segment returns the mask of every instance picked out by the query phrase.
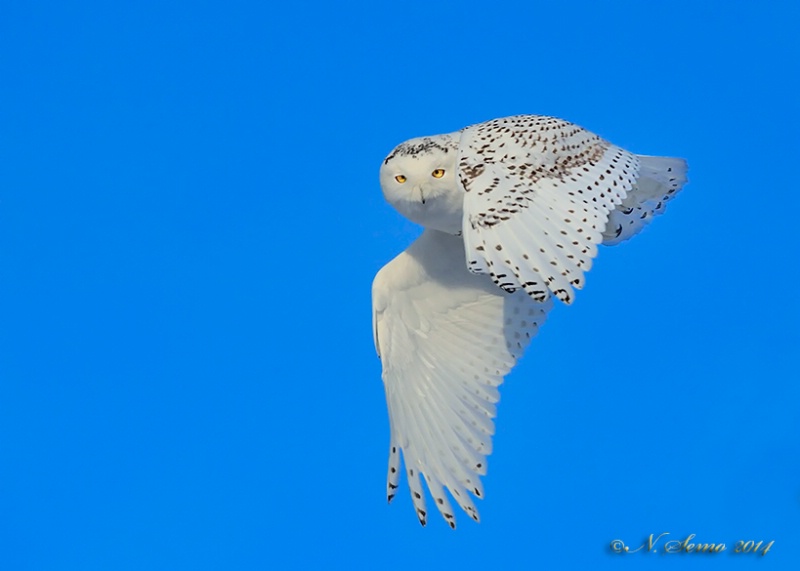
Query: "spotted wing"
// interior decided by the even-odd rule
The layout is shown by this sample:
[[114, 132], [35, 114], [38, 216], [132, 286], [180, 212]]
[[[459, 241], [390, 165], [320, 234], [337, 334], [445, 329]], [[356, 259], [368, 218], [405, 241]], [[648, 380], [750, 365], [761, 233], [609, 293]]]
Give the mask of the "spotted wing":
[[574, 288], [581, 289], [605, 230], [610, 212], [620, 205], [636, 182], [640, 166], [638, 157], [573, 124], [556, 118], [537, 116], [516, 116], [472, 126], [463, 131], [459, 147], [458, 168], [459, 181], [465, 191], [463, 229], [468, 269], [474, 273], [488, 274], [496, 285], [508, 291], [522, 289], [535, 299], [541, 301], [547, 299], [551, 293], [566, 303], [572, 303]]
[[399, 484], [402, 452], [413, 503], [420, 521], [424, 526], [428, 517], [421, 480], [426, 482], [438, 509], [451, 527], [455, 528], [455, 517], [445, 489], [449, 491], [456, 503], [477, 521], [479, 516], [470, 495], [483, 498], [480, 476], [486, 473], [487, 457], [491, 452], [498, 388], [544, 320], [551, 303], [538, 303], [522, 292], [510, 294], [496, 288], [486, 276], [472, 274], [465, 268], [463, 244], [461, 238], [426, 229], [421, 237], [379, 272], [373, 284], [373, 319], [376, 347], [382, 362], [382, 373], [390, 419], [390, 449], [387, 491], [390, 502]]

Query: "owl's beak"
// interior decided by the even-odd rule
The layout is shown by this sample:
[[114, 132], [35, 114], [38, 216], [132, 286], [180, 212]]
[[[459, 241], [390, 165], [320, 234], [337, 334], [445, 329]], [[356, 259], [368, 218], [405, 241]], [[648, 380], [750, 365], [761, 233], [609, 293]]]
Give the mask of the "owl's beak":
[[418, 185], [414, 187], [415, 191], [419, 192], [420, 197], [422, 204], [425, 204], [425, 199], [423, 190], [422, 186]]

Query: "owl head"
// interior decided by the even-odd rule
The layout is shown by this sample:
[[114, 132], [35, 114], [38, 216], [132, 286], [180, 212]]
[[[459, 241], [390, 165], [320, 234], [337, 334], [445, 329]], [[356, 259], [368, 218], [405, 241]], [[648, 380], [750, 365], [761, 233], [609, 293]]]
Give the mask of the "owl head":
[[415, 138], [398, 145], [383, 161], [380, 171], [380, 184], [386, 200], [405, 217], [427, 228], [432, 228], [453, 234], [461, 232], [464, 193], [459, 183], [456, 170], [458, 149], [458, 133], [431, 137]]

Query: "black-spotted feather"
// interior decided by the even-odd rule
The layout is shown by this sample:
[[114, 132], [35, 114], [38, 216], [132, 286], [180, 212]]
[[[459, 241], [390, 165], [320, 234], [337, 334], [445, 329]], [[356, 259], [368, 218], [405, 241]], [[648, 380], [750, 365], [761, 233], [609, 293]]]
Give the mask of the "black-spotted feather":
[[641, 165], [639, 178], [627, 197], [610, 214], [608, 223], [603, 233], [603, 245], [615, 245], [636, 235], [656, 217], [664, 212], [668, 202], [672, 200], [687, 182], [687, 165], [684, 159], [665, 157], [639, 156]]
[[[521, 287], [540, 301], [550, 292], [567, 304], [574, 299], [573, 287], [583, 287], [585, 273], [600, 241], [610, 211], [623, 201], [638, 176], [639, 158], [570, 123], [551, 118], [535, 116], [519, 116], [485, 123], [465, 129], [462, 134], [458, 159], [459, 179], [465, 192], [463, 229], [470, 270], [489, 274], [506, 289]], [[539, 280], [529, 279], [532, 270], [548, 288], [544, 294], [537, 286]], [[511, 253], [504, 258], [491, 249], [501, 250], [512, 245]], [[535, 267], [525, 256], [537, 258]]]

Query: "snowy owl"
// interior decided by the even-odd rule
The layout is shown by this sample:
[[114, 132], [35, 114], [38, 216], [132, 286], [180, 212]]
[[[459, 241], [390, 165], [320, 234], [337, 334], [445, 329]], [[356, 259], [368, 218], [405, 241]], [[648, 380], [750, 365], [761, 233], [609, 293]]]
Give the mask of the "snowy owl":
[[576, 125], [553, 117], [524, 115], [492, 120], [449, 134], [412, 139], [397, 146], [380, 165], [380, 184], [386, 200], [403, 215], [425, 228], [420, 237], [376, 274], [372, 289], [374, 342], [381, 362], [390, 422], [390, 443], [387, 491], [390, 502], [399, 484], [402, 451], [411, 497], [420, 522], [425, 526], [427, 515], [422, 478], [446, 522], [455, 529], [455, 517], [445, 487], [455, 502], [477, 522], [480, 517], [470, 496], [484, 497], [480, 476], [486, 474], [500, 385], [544, 320], [555, 298], [570, 305], [601, 244], [613, 245], [632, 237], [660, 213], [686, 182], [687, 165], [683, 159], [635, 155]]

